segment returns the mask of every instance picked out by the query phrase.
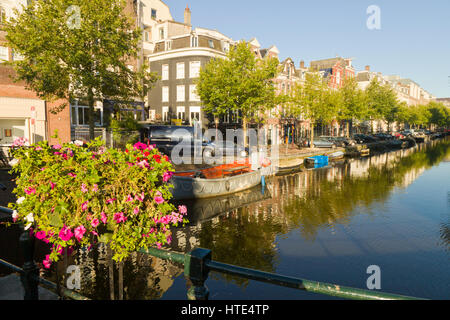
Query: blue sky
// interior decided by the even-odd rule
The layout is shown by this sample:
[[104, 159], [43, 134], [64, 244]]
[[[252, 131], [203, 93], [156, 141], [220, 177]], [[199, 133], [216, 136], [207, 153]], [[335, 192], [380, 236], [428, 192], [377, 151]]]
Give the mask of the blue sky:
[[[215, 0], [163, 0], [170, 8], [174, 20], [183, 21], [184, 10], [187, 4], [192, 9], [192, 26], [215, 29], [235, 40], [257, 38], [264, 49], [274, 44], [280, 51], [280, 60], [290, 57], [298, 64], [303, 59], [309, 67], [310, 61], [338, 56], [355, 58], [354, 65], [357, 70], [362, 70], [366, 65], [370, 65], [372, 70], [386, 74], [397, 74], [405, 78], [410, 78], [438, 97], [450, 97], [450, 0], [429, 0], [425, 1], [411, 0], [307, 0], [280, 0], [276, 1], [236, 0], [219, 1]], [[368, 30], [366, 23], [370, 15], [365, 12], [370, 5], [379, 6], [381, 14], [381, 30]]]

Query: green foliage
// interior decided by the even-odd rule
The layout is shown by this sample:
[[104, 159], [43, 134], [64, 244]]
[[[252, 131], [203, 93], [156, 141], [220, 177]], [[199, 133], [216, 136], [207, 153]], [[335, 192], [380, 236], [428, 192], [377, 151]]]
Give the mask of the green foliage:
[[142, 125], [136, 120], [132, 114], [127, 113], [121, 116], [111, 119], [111, 128], [113, 132], [113, 138], [117, 147], [125, 146], [128, 144], [132, 144], [138, 141], [140, 136], [139, 131], [141, 129]]
[[[48, 1], [35, 1], [16, 17], [12, 17], [6, 26], [8, 45], [24, 56], [24, 60], [13, 62], [17, 75], [17, 80], [24, 80], [28, 87], [44, 100], [53, 101], [61, 99], [68, 101], [78, 98], [86, 98], [89, 103], [91, 138], [94, 130], [93, 103], [106, 97], [127, 102], [135, 97], [142, 97], [156, 79], [155, 75], [145, 71], [136, 72], [128, 67], [137, 55], [141, 31], [134, 26], [134, 22], [124, 14], [125, 0], [50, 0]], [[66, 10], [72, 6], [78, 6], [80, 10], [80, 25], [75, 27], [70, 24], [77, 13]], [[56, 113], [64, 109], [65, 103], [51, 110]]]
[[197, 90], [198, 94], [205, 106], [205, 111], [212, 114], [216, 117], [229, 113], [231, 111], [237, 111], [245, 119], [251, 120], [258, 118], [258, 112], [263, 112], [274, 107], [276, 102], [275, 91], [272, 80], [276, 75], [279, 62], [276, 58], [266, 58], [259, 61], [250, 48], [249, 44], [245, 42], [239, 42], [235, 47], [231, 48], [226, 59], [219, 58], [211, 60], [200, 72], [200, 76], [197, 85]]
[[46, 141], [37, 143], [28, 148], [18, 148], [13, 150], [13, 155], [18, 161], [11, 171], [18, 175], [14, 192], [19, 200], [8, 205], [16, 211], [15, 219], [28, 227], [33, 227], [36, 237], [52, 244], [52, 253], [46, 258], [47, 263], [58, 260], [63, 248], [85, 246], [100, 241], [109, 243], [115, 254], [113, 259], [120, 261], [127, 257], [131, 252], [154, 245], [160, 246], [171, 242], [170, 226], [188, 222], [182, 217], [186, 212], [184, 207], [179, 207], [180, 213], [167, 201], [172, 197], [169, 182], [173, 169], [172, 164], [155, 149], [150, 146], [140, 143], [129, 145], [125, 151], [105, 148], [101, 140], [97, 139], [84, 146], [73, 144], [56, 145], [50, 146]]
[[367, 98], [368, 110], [367, 114], [369, 118], [374, 119], [382, 119], [390, 123], [396, 120], [396, 115], [397, 117], [399, 103], [397, 99], [397, 96], [393, 88], [388, 84], [381, 85], [375, 77], [369, 85], [366, 90]]

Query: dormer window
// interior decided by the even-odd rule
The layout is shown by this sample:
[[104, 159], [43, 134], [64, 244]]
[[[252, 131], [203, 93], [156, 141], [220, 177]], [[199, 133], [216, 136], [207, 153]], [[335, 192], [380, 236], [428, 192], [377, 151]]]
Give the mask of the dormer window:
[[151, 11], [151, 18], [155, 20], [157, 19], [157, 10], [152, 8]]
[[210, 48], [214, 49], [214, 44], [213, 40], [208, 40], [208, 44]]
[[191, 39], [191, 47], [198, 47], [198, 36], [192, 36]]

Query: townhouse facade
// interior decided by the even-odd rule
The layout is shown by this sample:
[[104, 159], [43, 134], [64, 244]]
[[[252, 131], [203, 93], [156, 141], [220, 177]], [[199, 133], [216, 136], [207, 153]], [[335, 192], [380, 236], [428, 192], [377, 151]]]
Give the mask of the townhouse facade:
[[192, 28], [191, 21], [191, 11], [187, 6], [183, 23], [169, 20], [159, 21], [154, 28], [157, 33], [157, 40], [154, 41], [153, 50], [147, 57], [151, 71], [159, 74], [161, 78], [150, 92], [148, 97], [149, 111], [149, 121], [167, 124], [178, 124], [191, 125], [198, 123], [205, 128], [211, 125], [214, 120], [203, 111], [202, 104], [196, 90], [196, 83], [199, 77], [200, 69], [206, 65], [211, 59], [226, 58], [229, 49], [235, 42], [230, 38], [217, 31], [203, 28]]
[[311, 61], [310, 66], [312, 71], [316, 71], [321, 73], [323, 78], [326, 80], [330, 88], [337, 89], [342, 87], [345, 79], [355, 77], [355, 70], [352, 64], [352, 58], [347, 58], [337, 57], [335, 58], [327, 59]]

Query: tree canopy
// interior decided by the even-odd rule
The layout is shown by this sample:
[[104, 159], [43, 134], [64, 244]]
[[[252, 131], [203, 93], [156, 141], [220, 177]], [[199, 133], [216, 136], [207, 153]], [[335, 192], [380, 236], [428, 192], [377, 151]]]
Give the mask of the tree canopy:
[[[94, 102], [105, 98], [129, 101], [137, 97], [143, 97], [156, 79], [152, 73], [131, 67], [138, 54], [138, 45], [141, 33], [131, 18], [124, 13], [125, 0], [49, 0], [47, 1], [34, 1], [20, 13], [6, 24], [7, 38], [8, 44], [17, 52], [23, 55], [23, 61], [14, 61], [14, 67], [17, 73], [17, 80], [24, 80], [28, 88], [34, 91], [41, 98], [50, 101], [62, 99], [68, 101], [81, 97], [88, 101], [90, 109], [89, 123], [92, 139], [94, 125], [93, 108]], [[62, 110], [67, 104], [62, 104], [52, 110], [55, 114]]]

